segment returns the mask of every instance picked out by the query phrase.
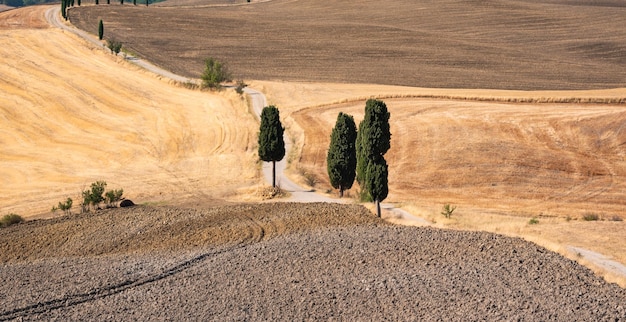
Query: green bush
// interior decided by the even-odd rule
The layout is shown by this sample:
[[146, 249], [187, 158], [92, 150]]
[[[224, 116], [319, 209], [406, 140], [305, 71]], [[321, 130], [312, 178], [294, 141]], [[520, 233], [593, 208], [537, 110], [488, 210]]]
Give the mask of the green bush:
[[6, 215], [1, 218], [0, 219], [0, 227], [7, 227], [24, 221], [24, 219], [20, 216], [16, 214], [12, 213]]
[[113, 204], [123, 199], [122, 197], [123, 193], [123, 189], [118, 189], [120, 190], [111, 190], [105, 193], [105, 200], [107, 204], [107, 208], [108, 206], [110, 208], [114, 206]]
[[445, 216], [446, 218], [450, 218], [452, 214], [457, 207], [456, 206], [452, 206], [449, 204], [445, 204], [442, 209], [442, 210], [441, 214]]
[[244, 92], [244, 88], [248, 86], [243, 80], [238, 80], [236, 83], [237, 85], [235, 89], [236, 92], [240, 95], [242, 95]]
[[69, 196], [65, 202], [60, 202], [59, 201], [58, 206], [53, 206], [52, 208], [52, 212], [55, 212], [60, 209], [61, 210], [67, 215], [70, 215], [71, 213], [71, 209], [73, 202], [73, 201]]
[[202, 82], [202, 88], [221, 89], [221, 82], [231, 81], [231, 76], [226, 66], [222, 63], [211, 57], [205, 60], [205, 70], [201, 76]]
[[122, 45], [122, 43], [114, 39], [109, 39], [111, 40], [107, 40], [107, 46], [111, 51], [117, 55], [121, 51]]
[[586, 221], [597, 221], [599, 220], [599, 216], [597, 214], [593, 213], [586, 213], [588, 214], [583, 215], [583, 220]]
[[531, 225], [538, 224], [539, 222], [539, 220], [535, 218], [531, 218], [528, 223]]

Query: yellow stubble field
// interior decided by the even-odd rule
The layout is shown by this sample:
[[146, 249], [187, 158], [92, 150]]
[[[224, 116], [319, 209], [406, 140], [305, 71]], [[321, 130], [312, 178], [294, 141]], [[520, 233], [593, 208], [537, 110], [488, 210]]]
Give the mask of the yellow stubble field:
[[187, 89], [168, 82], [98, 48], [92, 47], [69, 33], [48, 27], [43, 18], [47, 6], [27, 8], [0, 13], [0, 125], [0, 142], [2, 149], [0, 156], [0, 208], [3, 214], [17, 213], [25, 217], [46, 216], [54, 205], [70, 196], [76, 205], [80, 202], [80, 192], [97, 180], [107, 181], [109, 189], [124, 188], [126, 197], [140, 201], [208, 202], [236, 195], [237, 189], [259, 183], [255, 163], [257, 124], [249, 113], [246, 102], [232, 91], [215, 93]]
[[[261, 82], [253, 84], [266, 92], [270, 103], [281, 107], [285, 122], [299, 152], [293, 155], [290, 170], [293, 177], [315, 176], [317, 191], [330, 191], [325, 162], [331, 131], [339, 111], [353, 115], [357, 124], [363, 119], [365, 100], [370, 97], [383, 98], [391, 114], [390, 122], [392, 135], [391, 148], [385, 156], [389, 164], [389, 196], [386, 200], [443, 228], [483, 230], [521, 237], [538, 243], [574, 259], [582, 260], [569, 246], [580, 247], [601, 253], [618, 262], [626, 263], [625, 233], [626, 229], [626, 146], [626, 105], [617, 103], [626, 95], [626, 89], [591, 91], [519, 91], [428, 89], [367, 85]], [[443, 204], [451, 204], [458, 207], [449, 220], [440, 214]], [[592, 265], [597, 272], [623, 284], [624, 278]], [[585, 221], [583, 217], [590, 214], [598, 215], [599, 221]], [[356, 197], [357, 183], [347, 195]], [[539, 222], [531, 225], [533, 217]], [[585, 101], [596, 103], [574, 103]]]

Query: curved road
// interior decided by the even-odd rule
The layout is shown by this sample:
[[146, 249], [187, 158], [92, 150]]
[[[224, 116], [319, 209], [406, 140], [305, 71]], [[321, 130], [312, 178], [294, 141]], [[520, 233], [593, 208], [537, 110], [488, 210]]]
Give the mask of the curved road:
[[[282, 189], [289, 192], [292, 196], [286, 201], [303, 202], [328, 202], [343, 203], [349, 201], [344, 199], [334, 199], [318, 194], [311, 190], [305, 189], [301, 187], [289, 179], [284, 173], [287, 166], [286, 158], [276, 163], [276, 182]], [[61, 20], [60, 10], [60, 6], [54, 6], [46, 11], [45, 15], [48, 22], [53, 26], [73, 33], [93, 44], [108, 51], [109, 49], [95, 36], [66, 23]], [[199, 80], [186, 78], [163, 69], [140, 58], [128, 55], [124, 57], [129, 61], [154, 73], [181, 83], [198, 83]], [[380, 206], [391, 214], [388, 217], [401, 221], [399, 222], [409, 225], [430, 225], [430, 223], [422, 218], [418, 218], [403, 210], [395, 207], [392, 204], [384, 203]], [[255, 116], [259, 119], [263, 107], [267, 106], [267, 99], [263, 93], [251, 88], [247, 87], [243, 90], [250, 98], [251, 103]], [[272, 183], [272, 172], [271, 163], [265, 162], [263, 164], [262, 171], [267, 183]], [[291, 147], [291, 141], [285, 131], [285, 140], [286, 155], [288, 155]]]

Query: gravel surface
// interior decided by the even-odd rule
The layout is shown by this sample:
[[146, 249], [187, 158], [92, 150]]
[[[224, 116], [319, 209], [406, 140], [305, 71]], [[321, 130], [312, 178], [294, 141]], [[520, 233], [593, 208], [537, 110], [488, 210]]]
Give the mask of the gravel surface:
[[354, 205], [324, 204], [265, 203], [236, 205], [202, 209], [140, 207], [24, 223], [0, 230], [0, 303], [0, 320], [360, 320], [505, 320], [626, 321], [626, 290], [607, 283], [587, 269], [555, 253], [523, 240], [486, 233], [393, 226], [379, 220], [362, 207]]

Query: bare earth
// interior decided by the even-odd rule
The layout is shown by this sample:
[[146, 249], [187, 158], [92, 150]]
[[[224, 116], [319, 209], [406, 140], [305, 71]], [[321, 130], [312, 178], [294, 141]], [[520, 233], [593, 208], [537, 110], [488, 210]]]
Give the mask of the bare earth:
[[523, 240], [488, 233], [394, 226], [378, 219], [360, 205], [266, 203], [193, 209], [140, 207], [31, 222], [7, 228], [0, 236], [0, 279], [0, 298], [5, 305], [0, 309], [0, 320], [209, 320], [213, 321], [256, 320], [428, 320], [505, 320], [622, 321], [626, 316], [626, 291], [614, 284], [608, 284], [587, 269], [557, 254]]
[[[118, 39], [134, 52], [169, 70], [187, 77], [200, 77], [204, 59], [212, 56], [229, 64], [235, 76], [242, 79], [379, 84], [443, 88], [471, 88], [531, 90], [544, 89], [594, 89], [626, 87], [626, 5], [620, 0], [586, 1], [493, 0], [487, 1], [428, 0], [423, 1], [381, 0], [342, 1], [330, 0], [276, 0], [246, 5], [188, 7], [190, 0], [171, 0], [154, 7], [125, 5], [95, 6], [86, 5], [70, 9], [70, 20], [80, 28], [96, 34], [100, 18], [106, 26], [105, 36]], [[212, 3], [195, 0], [197, 4], [209, 5]]]

